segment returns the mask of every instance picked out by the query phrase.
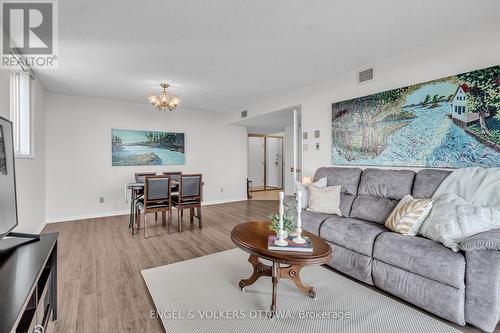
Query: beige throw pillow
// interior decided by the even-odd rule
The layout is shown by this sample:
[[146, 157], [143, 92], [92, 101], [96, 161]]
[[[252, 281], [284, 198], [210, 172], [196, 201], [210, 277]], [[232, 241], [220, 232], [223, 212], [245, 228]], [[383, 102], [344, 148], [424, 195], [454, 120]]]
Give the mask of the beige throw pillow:
[[311, 186], [309, 189], [309, 206], [307, 209], [308, 211], [312, 211], [320, 213], [331, 214], [335, 214], [341, 216], [340, 205], [340, 196], [341, 186], [329, 186], [322, 188], [318, 188]]
[[399, 233], [405, 235], [415, 236], [418, 232], [422, 224], [428, 215], [433, 205], [433, 201], [429, 199], [414, 199], [411, 195], [407, 195], [402, 199], [394, 209], [385, 222], [385, 226], [391, 230]]

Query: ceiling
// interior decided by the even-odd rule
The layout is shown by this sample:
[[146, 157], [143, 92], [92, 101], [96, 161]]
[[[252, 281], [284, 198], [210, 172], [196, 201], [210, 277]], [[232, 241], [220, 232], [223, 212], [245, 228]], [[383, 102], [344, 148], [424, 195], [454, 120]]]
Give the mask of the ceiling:
[[73, 0], [59, 2], [59, 69], [37, 71], [47, 90], [61, 93], [139, 102], [145, 102], [149, 92], [160, 93], [159, 83], [166, 80], [172, 84], [171, 92], [180, 94], [182, 100], [181, 107], [199, 110], [230, 112], [240, 112], [247, 105], [315, 83], [356, 68], [369, 65], [379, 59], [398, 54], [454, 34], [464, 29], [471, 30], [493, 25], [500, 28], [500, 0], [469, 1], [457, 0], [384, 0], [377, 1], [355, 0], [161, 0], [136, 1], [128, 0]]

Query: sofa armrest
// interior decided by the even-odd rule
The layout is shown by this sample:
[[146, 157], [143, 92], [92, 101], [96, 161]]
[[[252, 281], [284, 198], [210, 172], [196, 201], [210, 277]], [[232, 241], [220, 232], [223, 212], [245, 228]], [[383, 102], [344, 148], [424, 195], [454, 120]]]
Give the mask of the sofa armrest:
[[496, 251], [500, 251], [500, 229], [491, 229], [493, 230], [486, 231], [470, 237], [461, 242], [460, 247], [461, 250], [466, 251], [489, 250]]

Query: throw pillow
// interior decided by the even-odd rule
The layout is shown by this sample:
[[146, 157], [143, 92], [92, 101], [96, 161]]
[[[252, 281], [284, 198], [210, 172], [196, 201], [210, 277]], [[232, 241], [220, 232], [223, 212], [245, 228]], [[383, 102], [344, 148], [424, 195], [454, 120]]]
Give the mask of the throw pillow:
[[319, 188], [312, 186], [309, 189], [309, 206], [307, 209], [308, 211], [312, 211], [320, 213], [331, 214], [335, 214], [341, 216], [340, 205], [340, 196], [341, 186], [328, 186], [323, 188]]
[[327, 179], [328, 178], [325, 177], [321, 178], [317, 181], [311, 184], [297, 183], [296, 182], [296, 186], [297, 192], [302, 192], [302, 196], [301, 203], [302, 209], [307, 209], [309, 200], [309, 189], [310, 187], [323, 188], [327, 186]]
[[456, 252], [459, 250], [459, 244], [467, 238], [482, 232], [493, 229], [500, 228], [500, 212], [491, 208], [474, 206], [455, 194], [446, 194], [435, 199], [433, 207], [428, 217], [420, 229], [420, 234], [425, 237], [442, 243]]
[[425, 219], [428, 215], [432, 207], [433, 201], [429, 199], [415, 199], [410, 195], [403, 197], [386, 220], [385, 225], [388, 229], [404, 235], [415, 236]]

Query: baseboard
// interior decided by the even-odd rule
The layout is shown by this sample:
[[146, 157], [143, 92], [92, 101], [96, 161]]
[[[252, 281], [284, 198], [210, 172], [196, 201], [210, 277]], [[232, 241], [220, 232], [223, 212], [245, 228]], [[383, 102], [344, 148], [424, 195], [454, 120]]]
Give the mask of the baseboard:
[[[124, 215], [128, 215], [130, 212], [130, 210], [123, 210], [121, 211], [102, 212], [91, 214], [72, 216], [66, 217], [50, 218], [41, 226], [40, 231], [42, 230], [46, 223], [55, 223], [72, 221], [76, 221], [90, 219], [106, 217]], [[202, 203], [203, 206], [207, 206], [211, 205], [242, 201], [246, 201], [248, 199], [245, 197], [242, 198], [221, 200], [205, 202]]]
[[124, 211], [120, 211], [104, 212], [91, 214], [72, 216], [67, 217], [51, 218], [47, 219], [47, 223], [57, 223], [62, 222], [75, 221], [89, 219], [100, 218], [105, 217], [122, 215], [126, 215], [130, 213], [130, 210], [122, 210]]
[[48, 222], [43, 222], [37, 229], [35, 233], [38, 234], [40, 234], [43, 229], [47, 223]]

